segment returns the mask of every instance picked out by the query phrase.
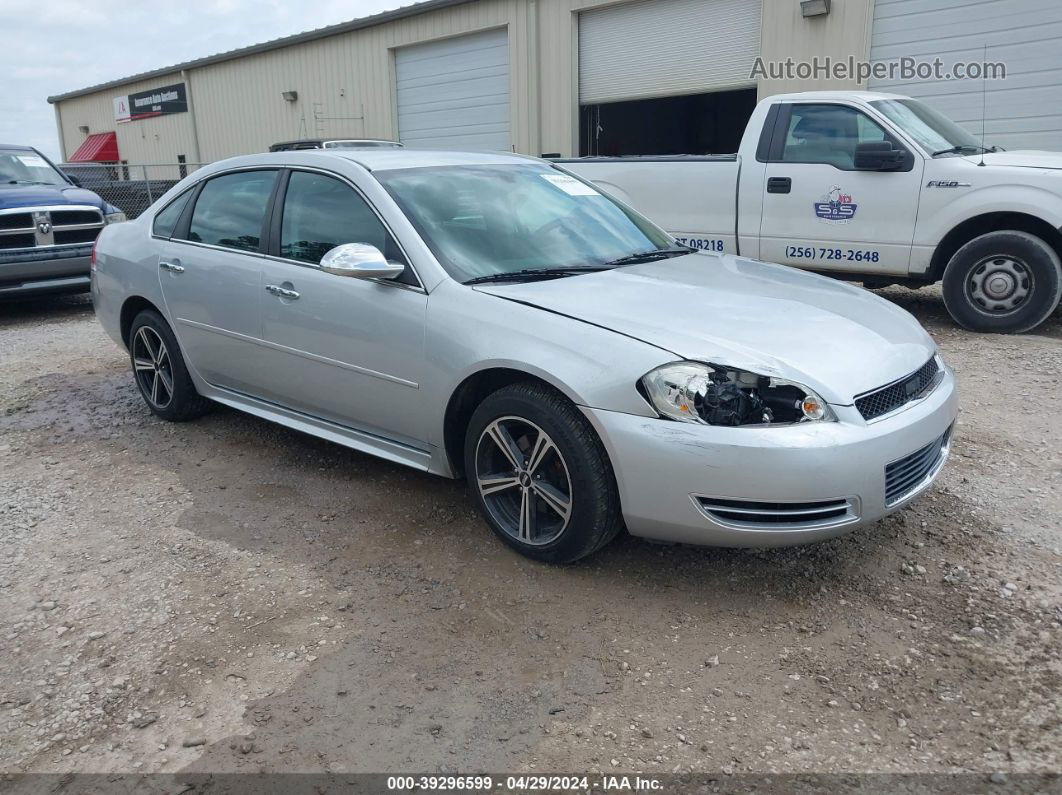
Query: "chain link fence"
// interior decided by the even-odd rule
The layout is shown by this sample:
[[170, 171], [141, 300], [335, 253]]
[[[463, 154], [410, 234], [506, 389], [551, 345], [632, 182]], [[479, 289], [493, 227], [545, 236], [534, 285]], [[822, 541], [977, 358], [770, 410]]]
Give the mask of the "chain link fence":
[[131, 219], [137, 217], [158, 198], [181, 179], [205, 164], [195, 163], [153, 164], [136, 164], [64, 163], [58, 167], [82, 187], [96, 193], [105, 201], [119, 208]]

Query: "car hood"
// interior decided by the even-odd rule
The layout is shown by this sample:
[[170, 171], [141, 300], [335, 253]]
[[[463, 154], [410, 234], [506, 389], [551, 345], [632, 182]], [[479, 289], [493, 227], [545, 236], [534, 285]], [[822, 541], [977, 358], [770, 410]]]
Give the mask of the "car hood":
[[911, 314], [865, 290], [835, 280], [785, 267], [728, 255], [691, 254], [673, 259], [547, 281], [479, 285], [477, 290], [603, 327], [672, 352], [678, 358], [722, 364], [801, 382], [833, 404], [851, 404], [855, 395], [884, 385], [916, 371], [933, 355], [937, 346]]
[[90, 191], [70, 185], [66, 186], [22, 185], [0, 185], [0, 210], [36, 206], [67, 205], [89, 205], [103, 209], [104, 203], [98, 195]]
[[[1023, 167], [1045, 169], [1062, 169], [1062, 153], [1047, 151], [1025, 150], [985, 153], [982, 158], [986, 166], [996, 166]], [[967, 161], [977, 164], [981, 162], [982, 156], [978, 154], [963, 156]]]

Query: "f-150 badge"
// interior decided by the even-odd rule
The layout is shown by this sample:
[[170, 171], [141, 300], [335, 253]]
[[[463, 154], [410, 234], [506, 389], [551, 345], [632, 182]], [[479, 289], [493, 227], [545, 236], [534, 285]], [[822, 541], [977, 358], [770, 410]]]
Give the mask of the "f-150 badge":
[[840, 186], [833, 186], [820, 200], [814, 203], [815, 215], [823, 221], [841, 223], [849, 223], [854, 217], [857, 210], [857, 204], [853, 202], [853, 196], [842, 192]]

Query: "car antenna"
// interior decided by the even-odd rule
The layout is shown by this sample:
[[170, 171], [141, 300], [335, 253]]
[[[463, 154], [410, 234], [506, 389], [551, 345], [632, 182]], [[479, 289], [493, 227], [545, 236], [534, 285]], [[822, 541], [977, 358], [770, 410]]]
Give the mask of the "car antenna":
[[983, 46], [983, 56], [981, 68], [982, 70], [982, 123], [980, 161], [978, 165], [984, 168], [985, 164], [984, 160], [985, 146], [986, 105], [987, 83], [986, 73], [987, 67], [987, 41]]

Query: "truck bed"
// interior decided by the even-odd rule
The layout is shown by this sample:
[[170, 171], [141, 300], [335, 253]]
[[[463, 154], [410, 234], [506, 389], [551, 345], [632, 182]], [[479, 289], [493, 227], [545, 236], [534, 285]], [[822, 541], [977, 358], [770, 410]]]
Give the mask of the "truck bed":
[[736, 201], [740, 162], [737, 155], [679, 155], [669, 156], [596, 157], [555, 159], [555, 163], [577, 175], [592, 182], [604, 191], [652, 219], [667, 219], [666, 230], [683, 243], [702, 250], [735, 252], [737, 217]]

